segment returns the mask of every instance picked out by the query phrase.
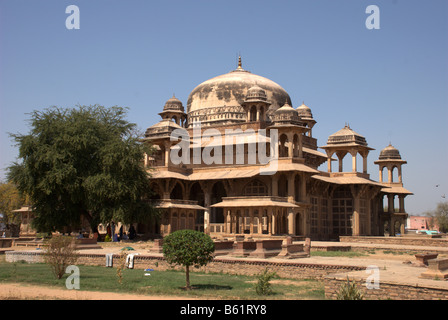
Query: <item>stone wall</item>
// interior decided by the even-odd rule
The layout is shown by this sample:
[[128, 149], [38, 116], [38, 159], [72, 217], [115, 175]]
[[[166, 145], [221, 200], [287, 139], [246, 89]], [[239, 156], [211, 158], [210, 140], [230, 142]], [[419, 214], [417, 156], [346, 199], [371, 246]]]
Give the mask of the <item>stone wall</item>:
[[[357, 288], [361, 291], [364, 296], [364, 299], [369, 300], [448, 300], [448, 289], [423, 287], [403, 284], [381, 282], [379, 289], [367, 289], [365, 285], [365, 280], [354, 280], [350, 279], [351, 282], [355, 282]], [[331, 300], [336, 298], [341, 286], [346, 283], [347, 279], [337, 278], [330, 276], [324, 278], [325, 288], [325, 298]]]
[[44, 262], [42, 253], [41, 252], [31, 251], [33, 252], [27, 251], [8, 251], [10, 252], [5, 252], [5, 260], [8, 262], [21, 262], [23, 261], [29, 263], [42, 263]]
[[340, 236], [339, 239], [340, 243], [347, 242], [357, 243], [376, 244], [384, 244], [405, 245], [422, 246], [443, 247], [448, 248], [448, 238], [431, 238], [422, 236], [420, 237], [380, 237], [358, 236]]

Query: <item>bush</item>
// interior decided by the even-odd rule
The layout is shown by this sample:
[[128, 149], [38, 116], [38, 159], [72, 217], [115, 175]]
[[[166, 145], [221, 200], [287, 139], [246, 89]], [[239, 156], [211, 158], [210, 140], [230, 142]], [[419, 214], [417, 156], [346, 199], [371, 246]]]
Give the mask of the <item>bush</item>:
[[189, 267], [193, 266], [197, 267], [205, 265], [213, 259], [213, 255], [215, 248], [213, 240], [205, 233], [192, 230], [180, 230], [172, 233], [164, 238], [163, 243], [163, 254], [168, 263], [180, 265], [185, 267], [186, 275], [186, 288], [187, 290], [191, 289], [189, 277]]
[[267, 267], [264, 271], [257, 276], [258, 280], [255, 286], [256, 293], [259, 295], [268, 295], [272, 294], [272, 290], [270, 281], [278, 275], [274, 272], [269, 272], [268, 268]]
[[364, 297], [357, 287], [354, 281], [350, 282], [348, 277], [347, 276], [347, 281], [345, 284], [341, 285], [340, 289], [337, 295], [337, 299], [340, 300], [363, 300]]
[[49, 239], [44, 242], [45, 247], [44, 258], [45, 263], [49, 264], [55, 276], [59, 279], [61, 279], [65, 272], [67, 266], [75, 264], [77, 260], [78, 256], [72, 244], [74, 238], [67, 236], [56, 235]]

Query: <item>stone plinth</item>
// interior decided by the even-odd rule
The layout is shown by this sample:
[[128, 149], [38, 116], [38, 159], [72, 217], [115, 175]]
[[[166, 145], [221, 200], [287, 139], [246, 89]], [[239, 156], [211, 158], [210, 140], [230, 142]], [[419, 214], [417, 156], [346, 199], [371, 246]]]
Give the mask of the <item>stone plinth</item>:
[[101, 246], [97, 244], [97, 239], [93, 238], [81, 238], [79, 239], [74, 239], [72, 243], [73, 243], [75, 250], [98, 249], [101, 249], [102, 247]]
[[431, 259], [426, 262], [428, 262], [428, 266], [427, 270], [420, 275], [420, 278], [434, 279], [438, 279], [443, 280], [448, 279], [448, 259]]
[[215, 250], [214, 254], [215, 256], [224, 255], [231, 253], [234, 247], [234, 241], [229, 241], [218, 241], [214, 242], [215, 246]]
[[256, 243], [256, 247], [255, 251], [251, 252], [249, 256], [251, 257], [262, 258], [266, 258], [278, 255], [280, 253], [283, 240], [256, 240], [255, 243]]
[[302, 258], [309, 257], [309, 254], [304, 251], [304, 247], [303, 244], [283, 244], [282, 246], [282, 250], [277, 257], [282, 258], [293, 259], [298, 258]]
[[418, 262], [419, 263], [423, 266], [428, 266], [428, 260], [435, 259], [439, 256], [438, 255], [437, 253], [424, 253], [420, 254], [416, 254], [415, 256]]
[[235, 256], [247, 256], [254, 251], [255, 251], [256, 247], [256, 243], [253, 241], [239, 241], [235, 242], [233, 247], [233, 251], [232, 255]]

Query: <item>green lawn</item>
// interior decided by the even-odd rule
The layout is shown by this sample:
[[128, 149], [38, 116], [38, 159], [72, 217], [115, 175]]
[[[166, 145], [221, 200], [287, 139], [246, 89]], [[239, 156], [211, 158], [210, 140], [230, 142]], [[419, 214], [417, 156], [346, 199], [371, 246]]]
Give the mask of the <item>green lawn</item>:
[[[130, 293], [134, 294], [187, 296], [208, 299], [312, 299], [320, 300], [324, 298], [324, 283], [314, 280], [272, 279], [272, 288], [275, 294], [265, 297], [256, 295], [254, 285], [257, 279], [255, 276], [247, 276], [220, 274], [211, 274], [196, 272], [190, 273], [190, 280], [194, 290], [186, 291], [182, 288], [185, 284], [185, 273], [180, 271], [152, 271], [150, 276], [145, 276], [144, 270], [128, 269], [124, 270], [122, 285], [118, 282], [115, 268], [109, 268], [98, 266], [86, 266], [80, 265], [80, 289], [94, 291]], [[65, 289], [65, 282], [68, 274], [60, 280], [56, 280], [47, 264], [6, 263], [3, 256], [0, 260], [0, 283], [9, 282], [22, 282], [37, 285], [52, 286]]]

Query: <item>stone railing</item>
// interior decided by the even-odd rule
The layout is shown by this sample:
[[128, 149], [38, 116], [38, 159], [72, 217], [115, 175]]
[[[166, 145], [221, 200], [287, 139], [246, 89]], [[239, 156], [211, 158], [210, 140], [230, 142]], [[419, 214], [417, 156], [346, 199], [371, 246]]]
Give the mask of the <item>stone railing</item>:
[[224, 233], [225, 231], [225, 224], [223, 223], [211, 223], [209, 224], [210, 228], [210, 233]]

